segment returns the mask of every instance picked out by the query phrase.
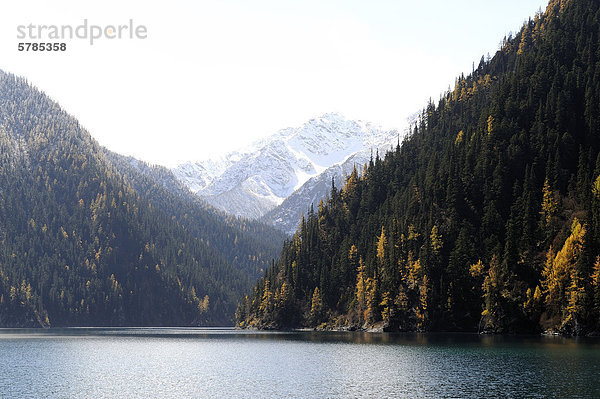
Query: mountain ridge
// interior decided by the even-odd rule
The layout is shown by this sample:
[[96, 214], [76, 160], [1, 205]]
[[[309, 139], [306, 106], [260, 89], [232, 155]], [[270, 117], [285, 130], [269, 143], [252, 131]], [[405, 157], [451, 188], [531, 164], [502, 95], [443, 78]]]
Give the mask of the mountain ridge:
[[[357, 154], [392, 145], [398, 138], [398, 132], [394, 130], [385, 130], [371, 123], [349, 120], [339, 114], [329, 113], [310, 120], [299, 127], [282, 129], [271, 136], [258, 140], [244, 150], [232, 152], [220, 158], [200, 162], [183, 164], [173, 170], [176, 176], [193, 191], [212, 205], [231, 214], [258, 219], [281, 204], [308, 181], [320, 175], [328, 169], [337, 165], [342, 165]], [[326, 192], [320, 192], [313, 197], [320, 199], [325, 196]], [[300, 219], [286, 221], [285, 225], [296, 224]], [[278, 228], [278, 223], [269, 218], [263, 219], [273, 223]], [[281, 229], [290, 231], [288, 226]], [[294, 219], [300, 215], [294, 214]]]

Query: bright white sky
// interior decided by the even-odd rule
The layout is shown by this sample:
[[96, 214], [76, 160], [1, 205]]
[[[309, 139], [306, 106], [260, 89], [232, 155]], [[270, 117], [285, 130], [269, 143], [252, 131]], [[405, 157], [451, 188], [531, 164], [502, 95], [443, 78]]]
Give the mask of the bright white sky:
[[[363, 0], [359, 1], [343, 0], [257, 0], [147, 1], [16, 0], [3, 2], [0, 11], [0, 69], [23, 76], [58, 102], [81, 122], [100, 143], [115, 151], [151, 162], [172, 166], [182, 161], [201, 159], [237, 148], [285, 127], [299, 125], [311, 118], [327, 112], [339, 112], [349, 118], [372, 121], [386, 127], [405, 128], [407, 116], [421, 109], [430, 97], [437, 100], [461, 72], [468, 73], [483, 54], [494, 54], [505, 34], [519, 30], [523, 22], [546, 4], [546, 0]], [[17, 25], [81, 25], [85, 17], [90, 25], [124, 25], [131, 19], [147, 27], [148, 39], [100, 41], [91, 46], [84, 40], [68, 40], [66, 53], [18, 53]]]

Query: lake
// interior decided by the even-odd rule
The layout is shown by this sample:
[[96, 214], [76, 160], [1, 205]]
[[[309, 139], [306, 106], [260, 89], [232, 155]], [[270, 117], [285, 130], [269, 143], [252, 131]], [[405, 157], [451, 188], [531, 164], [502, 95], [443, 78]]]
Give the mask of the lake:
[[507, 337], [460, 334], [411, 334], [312, 332], [248, 332], [229, 329], [155, 328], [75, 328], [40, 330], [18, 329], [0, 329], [0, 397], [7, 398], [374, 398], [600, 398], [600, 341], [592, 339], [571, 339], [556, 337]]

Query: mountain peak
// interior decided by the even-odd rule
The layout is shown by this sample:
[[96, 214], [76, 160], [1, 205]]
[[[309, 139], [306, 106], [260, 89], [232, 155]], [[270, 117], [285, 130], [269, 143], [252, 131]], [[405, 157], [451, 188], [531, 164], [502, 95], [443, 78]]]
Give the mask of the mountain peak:
[[333, 166], [342, 164], [350, 157], [362, 151], [390, 146], [397, 138], [397, 132], [385, 130], [371, 123], [351, 120], [338, 113], [330, 112], [311, 119], [300, 126], [285, 128], [270, 136], [257, 141], [244, 150], [230, 153], [219, 159], [212, 159], [179, 165], [174, 172], [189, 188], [214, 206], [229, 213], [239, 216], [258, 218], [277, 206], [307, 182]]

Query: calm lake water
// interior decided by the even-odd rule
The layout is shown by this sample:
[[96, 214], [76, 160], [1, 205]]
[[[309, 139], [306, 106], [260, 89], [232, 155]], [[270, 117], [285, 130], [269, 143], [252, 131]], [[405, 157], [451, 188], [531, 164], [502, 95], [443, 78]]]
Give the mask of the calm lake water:
[[546, 337], [502, 337], [443, 334], [380, 334], [293, 332], [288, 333], [246, 332], [224, 329], [136, 328], [115, 329], [0, 329], [0, 397], [6, 398], [350, 398], [600, 398], [600, 341]]

